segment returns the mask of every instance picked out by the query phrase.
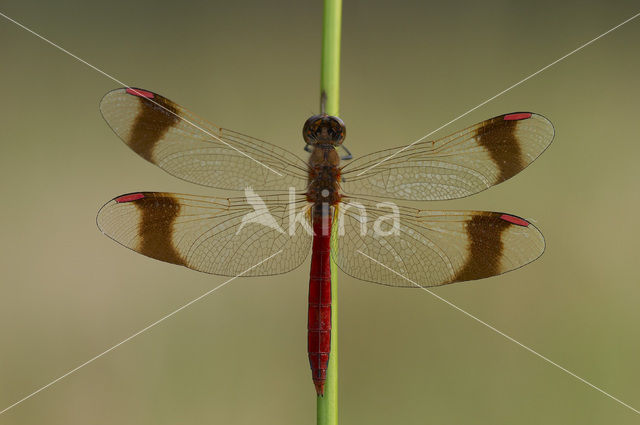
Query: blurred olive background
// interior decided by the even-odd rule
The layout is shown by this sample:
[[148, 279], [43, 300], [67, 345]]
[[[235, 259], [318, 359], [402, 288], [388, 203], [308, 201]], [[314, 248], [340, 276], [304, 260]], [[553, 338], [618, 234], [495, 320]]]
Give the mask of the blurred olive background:
[[[134, 154], [110, 131], [98, 112], [98, 101], [115, 83], [6, 20], [0, 18], [0, 236], [0, 410], [226, 280], [148, 259], [117, 245], [99, 232], [94, 222], [97, 209], [111, 197], [132, 191], [153, 190], [225, 195], [175, 179]], [[491, 279], [435, 289], [445, 298], [629, 404], [640, 409], [639, 264], [640, 93], [639, 18], [439, 132], [434, 138], [503, 112], [531, 110], [548, 116], [557, 128], [554, 144], [530, 168], [506, 183], [468, 199], [419, 205], [423, 207], [506, 211], [533, 219], [548, 240], [543, 258], [518, 271]], [[291, 273], [273, 277], [239, 279], [0, 416], [0, 424], [314, 424], [315, 397], [306, 354], [307, 263]], [[215, 123], [275, 143], [303, 156], [300, 130], [305, 118], [318, 111], [321, 10], [320, 1], [169, 2], [147, 1], [60, 2], [4, 0], [0, 10], [125, 83], [157, 91]], [[341, 113], [348, 127], [347, 144], [355, 156], [415, 140], [638, 12], [635, 1], [443, 2], [345, 0], [344, 4]], [[388, 288], [340, 276], [340, 417], [343, 424], [637, 424], [640, 416], [422, 291]]]

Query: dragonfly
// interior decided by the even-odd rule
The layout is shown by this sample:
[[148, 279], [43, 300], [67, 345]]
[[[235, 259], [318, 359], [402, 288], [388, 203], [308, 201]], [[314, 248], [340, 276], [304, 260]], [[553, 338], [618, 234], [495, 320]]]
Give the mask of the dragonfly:
[[100, 230], [113, 240], [148, 257], [207, 273], [225, 276], [265, 276], [285, 273], [299, 267], [311, 253], [308, 305], [308, 355], [316, 394], [323, 396], [331, 347], [331, 261], [348, 275], [362, 280], [395, 287], [428, 287], [481, 279], [518, 269], [541, 256], [546, 246], [541, 232], [525, 218], [503, 212], [425, 210], [397, 205], [390, 200], [425, 201], [446, 200], [470, 196], [511, 178], [532, 163], [552, 142], [555, 128], [545, 116], [529, 112], [514, 112], [493, 117], [443, 138], [374, 152], [341, 164], [346, 128], [341, 118], [323, 113], [310, 117], [304, 124], [302, 134], [308, 158], [303, 158], [276, 145], [207, 122], [162, 95], [147, 90], [126, 87], [107, 92], [100, 104], [101, 113], [112, 130], [138, 155], [176, 177], [197, 184], [218, 189], [244, 191], [230, 198], [159, 192], [134, 192], [115, 197], [98, 210], [97, 223]]

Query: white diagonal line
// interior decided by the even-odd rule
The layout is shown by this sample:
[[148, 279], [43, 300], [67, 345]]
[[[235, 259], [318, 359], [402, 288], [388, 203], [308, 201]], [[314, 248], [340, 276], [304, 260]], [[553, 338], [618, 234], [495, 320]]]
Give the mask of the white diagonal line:
[[462, 313], [476, 321], [523, 348], [547, 362], [553, 365], [582, 382], [631, 410], [637, 414], [640, 414], [640, 411], [617, 398], [565, 368], [541, 354], [487, 323], [472, 314], [461, 308], [430, 290], [420, 285], [370, 256], [359, 250], [357, 252], [409, 282]]
[[282, 252], [282, 249], [244, 271], [201, 295], [161, 318], [142, 329], [106, 350], [83, 363], [35, 391], [10, 405], [1, 411], [0, 410], [0, 415], [6, 412], [12, 408], [32, 397], [61, 380], [110, 352], [139, 335], [193, 304], [234, 280], [239, 277], [245, 274], [251, 270], [269, 260]]
[[493, 96], [448, 122], [408, 145], [402, 148], [373, 165], [360, 172], [357, 176], [361, 175], [373, 168], [392, 158], [417, 143], [423, 140], [442, 129], [453, 123], [486, 104], [537, 75], [554, 65], [584, 48], [610, 33], [634, 19], [640, 15], [640, 12], [631, 17], [605, 32], [549, 64], [530, 75]]
[[[135, 89], [131, 87], [105, 72], [51, 41], [22, 24], [0, 12], [0, 16], [1, 16], [41, 39], [56, 48], [84, 64], [122, 86], [133, 91], [137, 94], [142, 96], [142, 94]], [[282, 174], [256, 159], [226, 142], [220, 138], [199, 126], [186, 118], [179, 115], [149, 98], [144, 98], [148, 100], [168, 112], [189, 124], [195, 128], [210, 136], [234, 150], [250, 159], [274, 173], [281, 177], [283, 176]]]

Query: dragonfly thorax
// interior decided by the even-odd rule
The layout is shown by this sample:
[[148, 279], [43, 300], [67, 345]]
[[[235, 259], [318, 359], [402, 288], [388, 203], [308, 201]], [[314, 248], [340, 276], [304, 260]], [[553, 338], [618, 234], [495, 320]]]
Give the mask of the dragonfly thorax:
[[317, 144], [313, 146], [313, 150], [309, 159], [309, 184], [307, 192], [307, 199], [314, 204], [319, 204], [326, 203], [331, 205], [335, 205], [340, 201], [339, 184], [340, 177], [339, 156], [333, 145], [325, 144]]

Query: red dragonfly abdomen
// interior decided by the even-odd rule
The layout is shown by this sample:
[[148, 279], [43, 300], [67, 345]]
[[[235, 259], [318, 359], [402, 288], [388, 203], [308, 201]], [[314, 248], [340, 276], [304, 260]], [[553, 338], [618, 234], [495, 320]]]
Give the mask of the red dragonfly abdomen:
[[314, 214], [313, 221], [314, 234], [309, 287], [308, 332], [308, 352], [312, 375], [317, 394], [323, 396], [329, 359], [331, 340], [331, 278], [330, 259], [331, 215], [327, 212], [323, 214]]

